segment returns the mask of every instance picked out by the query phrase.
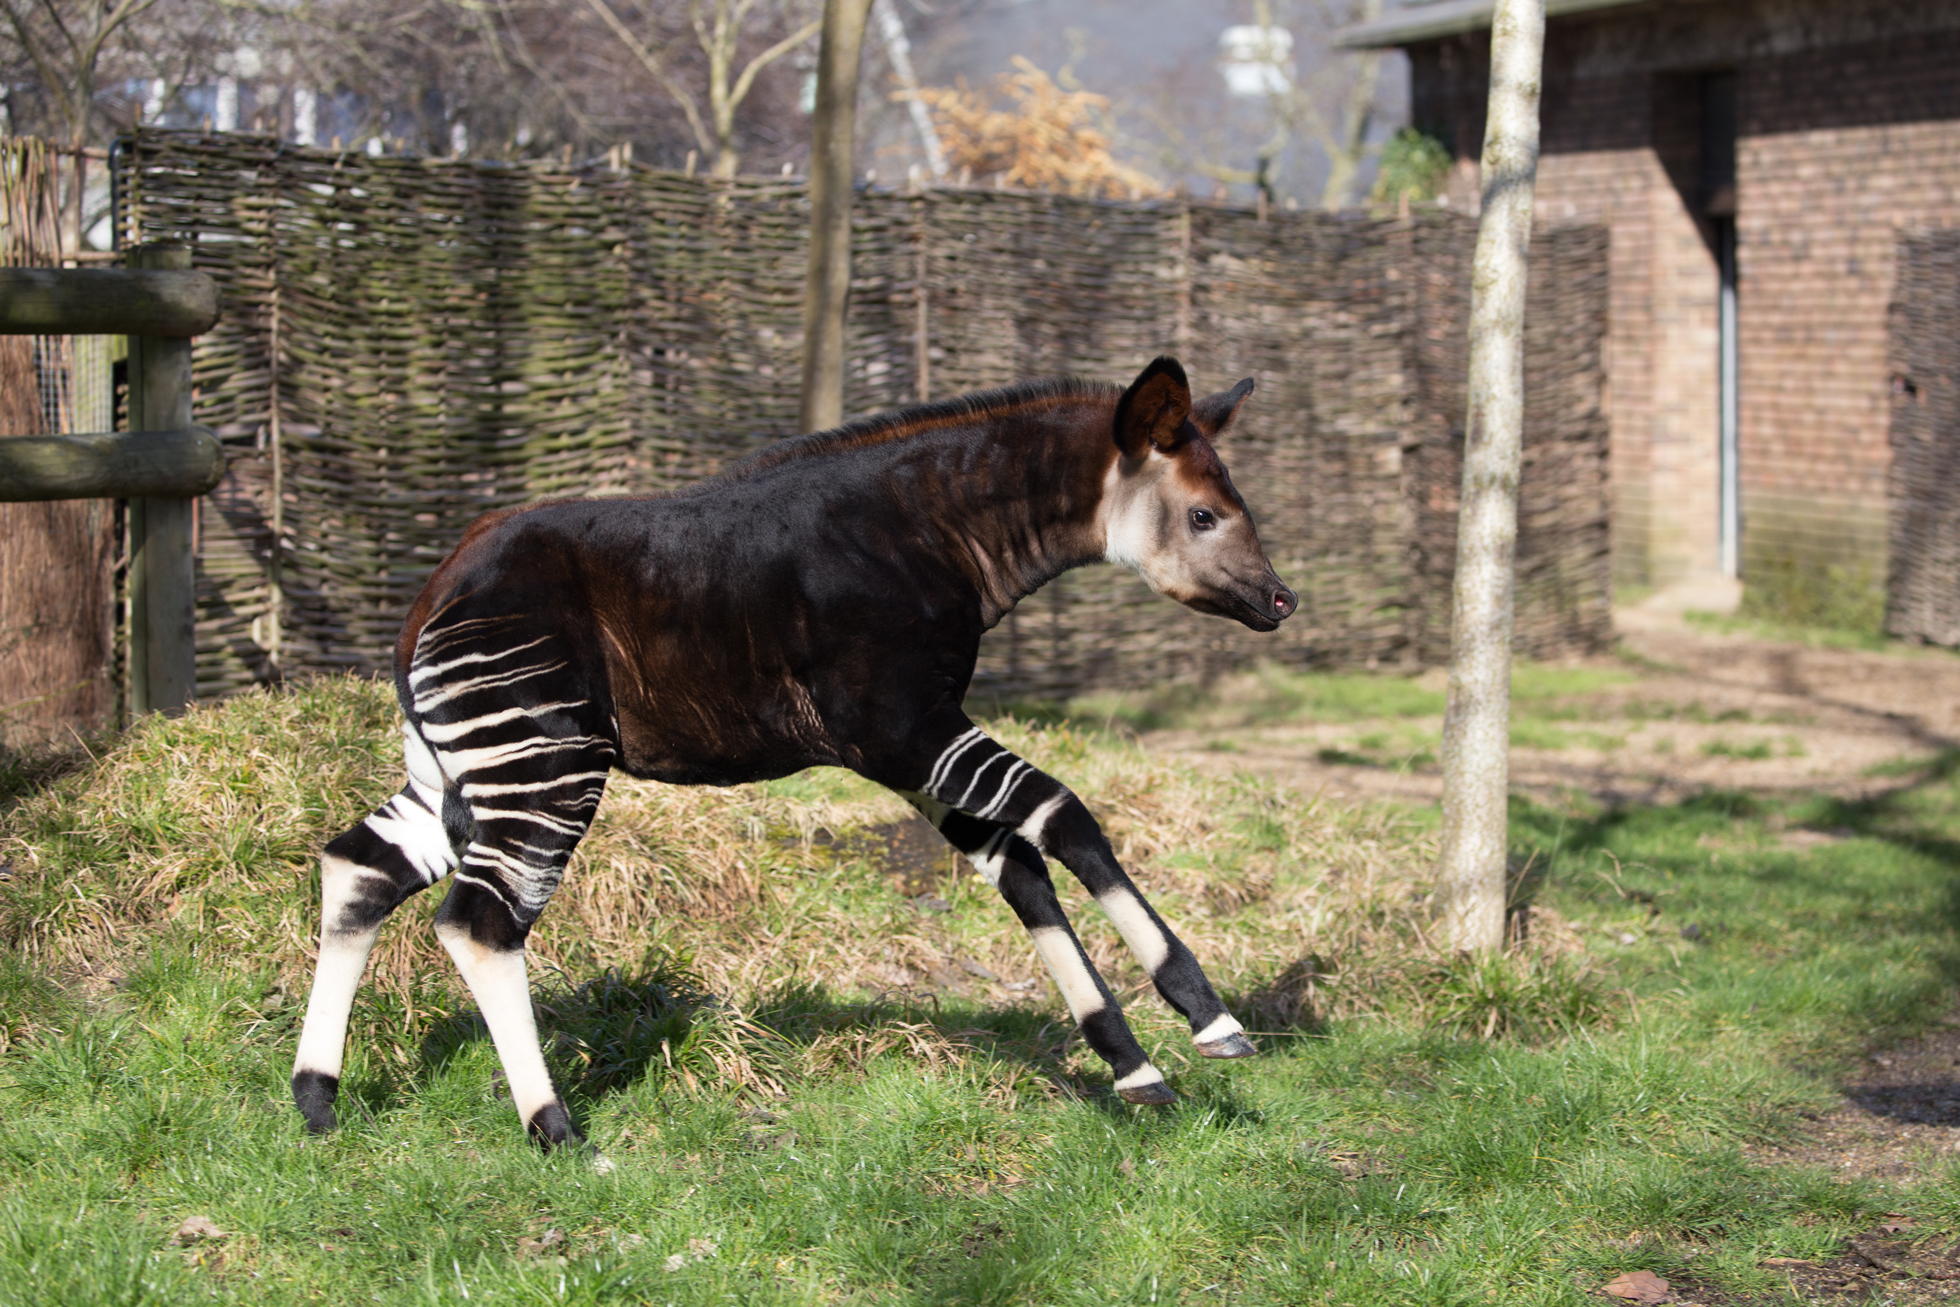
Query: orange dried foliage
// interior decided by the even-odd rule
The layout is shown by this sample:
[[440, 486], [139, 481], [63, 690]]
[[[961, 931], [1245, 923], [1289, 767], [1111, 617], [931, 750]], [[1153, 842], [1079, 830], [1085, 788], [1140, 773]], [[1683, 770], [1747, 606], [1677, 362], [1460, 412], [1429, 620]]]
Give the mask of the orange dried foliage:
[[1118, 161], [1111, 152], [1108, 136], [1096, 126], [1097, 115], [1108, 108], [1108, 98], [1090, 92], [1062, 90], [1046, 73], [1022, 56], [1012, 60], [1017, 71], [997, 78], [996, 91], [1012, 102], [1010, 109], [995, 108], [995, 97], [971, 88], [962, 77], [956, 87], [923, 87], [916, 93], [930, 107], [950, 167], [1007, 187], [1088, 197], [1135, 198], [1163, 193], [1163, 184], [1144, 171]]

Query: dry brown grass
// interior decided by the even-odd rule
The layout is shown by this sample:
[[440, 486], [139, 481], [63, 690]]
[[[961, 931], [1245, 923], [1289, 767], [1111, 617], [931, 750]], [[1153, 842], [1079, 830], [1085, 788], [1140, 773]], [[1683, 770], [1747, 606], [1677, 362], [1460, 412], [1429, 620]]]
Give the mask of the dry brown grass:
[[[976, 876], [944, 874], [932, 882], [947, 911], [914, 905], [918, 871], [891, 867], [862, 833], [910, 818], [900, 800], [845, 772], [825, 771], [723, 791], [614, 779], [599, 819], [532, 940], [540, 976], [572, 989], [602, 973], [636, 974], [664, 965], [719, 1004], [727, 1017], [690, 1067], [769, 1094], [789, 1075], [848, 1073], [881, 1053], [899, 1051], [928, 1067], [966, 1062], [976, 1047], [956, 1011], [1030, 1004], [1041, 1014], [1058, 1005], [1014, 917]], [[112, 744], [92, 763], [23, 796], [0, 822], [0, 848], [15, 876], [0, 886], [0, 942], [41, 971], [84, 983], [125, 972], [164, 935], [276, 975], [288, 994], [304, 992], [316, 924], [318, 848], [399, 786], [397, 719], [389, 687], [343, 678], [241, 697], [168, 721], [154, 718]], [[1256, 1029], [1293, 1030], [1425, 1001], [1441, 966], [1422, 901], [1434, 855], [1428, 833], [1391, 809], [1318, 803], [1248, 777], [1220, 778], [1170, 764], [1114, 737], [999, 720], [992, 733], [1074, 787], [1104, 821], [1121, 859]], [[451, 968], [426, 925], [433, 894], [398, 913], [377, 948], [372, 981], [411, 1017], [451, 984]], [[1172, 1019], [1100, 915], [1058, 867], [1060, 887], [1094, 959], [1145, 1027]], [[827, 996], [830, 1014], [793, 1044], [750, 1017], [789, 991]], [[1043, 1038], [1059, 1051], [1068, 1032], [1056, 1024]]]

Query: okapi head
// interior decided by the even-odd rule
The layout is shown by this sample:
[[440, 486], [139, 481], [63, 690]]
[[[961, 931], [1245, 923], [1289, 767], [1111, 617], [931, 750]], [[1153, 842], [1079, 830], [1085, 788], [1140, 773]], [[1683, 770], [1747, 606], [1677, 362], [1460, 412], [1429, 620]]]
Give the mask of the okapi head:
[[1146, 367], [1117, 403], [1112, 429], [1117, 455], [1108, 475], [1102, 505], [1107, 560], [1133, 568], [1153, 589], [1199, 611], [1237, 620], [1255, 631], [1271, 631], [1297, 608], [1297, 595], [1280, 580], [1260, 544], [1252, 517], [1213, 448], [1212, 439], [1225, 430], [1255, 385], [1249, 377], [1228, 391], [1193, 400], [1185, 373], [1177, 360], [1162, 356]]

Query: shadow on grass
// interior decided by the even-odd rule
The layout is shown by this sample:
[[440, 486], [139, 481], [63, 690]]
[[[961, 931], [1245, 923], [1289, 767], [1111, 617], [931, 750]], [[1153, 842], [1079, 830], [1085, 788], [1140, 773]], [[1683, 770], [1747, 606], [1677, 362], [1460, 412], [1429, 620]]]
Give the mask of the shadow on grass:
[[[1877, 948], [1909, 936], [1930, 966], [1935, 987], [1865, 1015], [1867, 1046], [1881, 1047], [1916, 1033], [1960, 989], [1960, 749], [1949, 747], [1894, 787], [1860, 797], [1756, 794], [1738, 790], [1710, 791], [1670, 805], [1631, 804], [1592, 815], [1573, 815], [1514, 796], [1511, 807], [1515, 906], [1527, 907], [1557, 880], [1563, 890], [1593, 896], [1609, 895], [1646, 912], [1648, 934], [1666, 920], [1665, 938], [1696, 945], [1706, 942], [1708, 929], [1742, 931], [1767, 948], [1782, 931], [1816, 932], [1818, 911], [1837, 913], [1836, 945]], [[1888, 895], [1921, 895], [1909, 909]]]
[[[1607, 849], [1616, 834], [1658, 820], [1732, 822], [1777, 816], [1794, 817], [1799, 828], [1838, 833], [1875, 840], [1945, 863], [1960, 872], [1960, 804], [1953, 804], [1943, 824], [1914, 809], [1938, 798], [1936, 791], [1960, 780], [1960, 749], [1949, 748], [1917, 770], [1909, 782], [1859, 799], [1814, 794], [1795, 801], [1766, 798], [1741, 790], [1712, 790], [1666, 806], [1633, 805], [1612, 808], [1592, 818], [1549, 812], [1528, 799], [1513, 795], [1511, 803], [1512, 828], [1543, 836], [1547, 826], [1556, 825], [1549, 849], [1541, 842], [1526, 855], [1537, 862], [1543, 854], [1578, 853]], [[1527, 870], [1513, 896], [1514, 904], [1527, 902], [1543, 888], [1552, 863], [1547, 859]], [[1949, 908], [1949, 924], [1960, 927], [1960, 897]], [[1960, 878], [1954, 888], [1960, 896]]]
[[110, 739], [106, 732], [91, 741], [79, 736], [66, 740], [57, 739], [20, 747], [0, 745], [0, 816], [66, 777], [96, 765], [99, 751], [110, 746]]
[[[863, 1074], [878, 1060], [893, 1056], [928, 1070], [976, 1077], [1001, 1094], [1075, 1099], [1119, 1117], [1132, 1111], [1114, 1093], [1105, 1067], [1084, 1075], [1072, 1069], [1080, 1052], [1078, 1032], [1064, 1014], [1028, 1003], [989, 1007], [967, 1000], [884, 996], [853, 1002], [807, 982], [780, 987], [748, 1011], [738, 1011], [710, 992], [680, 959], [657, 957], [630, 971], [609, 969], [579, 983], [560, 976], [535, 986], [534, 1002], [553, 1078], [580, 1120], [599, 1102], [644, 1083], [764, 1103], [791, 1097], [802, 1082]], [[423, 1017], [418, 1059], [396, 1073], [382, 1065], [342, 1089], [367, 1112], [378, 1115], [390, 1101], [425, 1087], [488, 1033], [479, 1013], [453, 992], [448, 1002], [432, 993], [419, 996]], [[1252, 1029], [1268, 1037], [1313, 1036], [1325, 1033], [1312, 999], [1320, 962], [1303, 958], [1266, 983], [1224, 995], [1228, 1006]], [[1222, 1085], [1180, 1088], [1226, 1120], [1258, 1118]]]

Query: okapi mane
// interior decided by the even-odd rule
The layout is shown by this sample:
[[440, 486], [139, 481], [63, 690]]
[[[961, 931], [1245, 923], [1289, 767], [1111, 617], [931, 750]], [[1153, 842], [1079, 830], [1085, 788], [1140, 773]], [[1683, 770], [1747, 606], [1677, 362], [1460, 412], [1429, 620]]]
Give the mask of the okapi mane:
[[1073, 403], [1097, 404], [1113, 410], [1122, 388], [1107, 383], [1071, 378], [1055, 378], [1017, 384], [908, 407], [852, 421], [840, 427], [786, 439], [764, 449], [729, 469], [724, 475], [735, 480], [785, 463], [884, 444], [927, 432], [977, 424], [1033, 410]]

